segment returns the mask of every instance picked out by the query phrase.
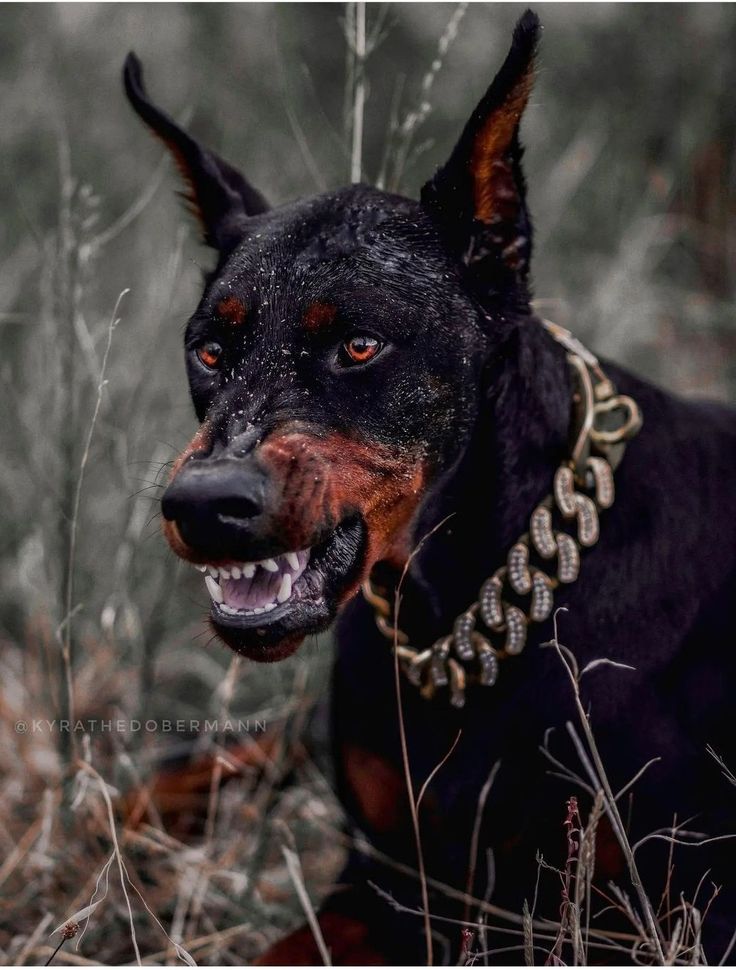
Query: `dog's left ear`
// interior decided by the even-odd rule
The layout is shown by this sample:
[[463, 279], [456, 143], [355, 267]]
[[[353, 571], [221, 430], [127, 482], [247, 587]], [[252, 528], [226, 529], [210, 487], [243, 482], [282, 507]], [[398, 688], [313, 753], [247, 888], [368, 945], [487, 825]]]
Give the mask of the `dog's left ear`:
[[172, 118], [150, 100], [143, 81], [141, 62], [133, 52], [127, 55], [123, 71], [125, 91], [131, 104], [140, 117], [163, 142], [173, 156], [187, 187], [185, 197], [200, 222], [206, 243], [225, 254], [237, 243], [244, 219], [268, 210], [269, 206], [259, 192], [251, 186], [237, 170], [213, 152], [205, 148], [174, 122]]
[[430, 212], [452, 254], [466, 266], [472, 282], [487, 298], [504, 292], [514, 283], [523, 301], [528, 298], [527, 282], [532, 243], [530, 222], [525, 199], [525, 183], [521, 167], [522, 151], [519, 140], [519, 124], [533, 84], [534, 62], [540, 30], [538, 16], [528, 9], [516, 25], [510, 50], [503, 65], [467, 124], [449, 160], [422, 189], [421, 201]]

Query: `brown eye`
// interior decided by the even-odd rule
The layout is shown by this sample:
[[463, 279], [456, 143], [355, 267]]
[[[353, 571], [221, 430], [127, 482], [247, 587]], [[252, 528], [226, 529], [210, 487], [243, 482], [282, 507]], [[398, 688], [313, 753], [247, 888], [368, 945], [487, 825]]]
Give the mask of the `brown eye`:
[[368, 334], [357, 334], [345, 341], [343, 345], [344, 351], [348, 358], [348, 362], [358, 364], [366, 363], [376, 356], [381, 349], [382, 345], [378, 339]]
[[214, 342], [208, 342], [197, 349], [196, 353], [200, 361], [207, 367], [214, 370], [219, 364], [222, 353], [222, 349], [220, 345]]

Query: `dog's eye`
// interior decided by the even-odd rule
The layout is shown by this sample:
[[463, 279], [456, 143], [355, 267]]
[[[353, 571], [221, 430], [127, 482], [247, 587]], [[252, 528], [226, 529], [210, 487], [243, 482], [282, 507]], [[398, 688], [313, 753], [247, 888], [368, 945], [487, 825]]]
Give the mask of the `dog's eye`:
[[382, 348], [381, 342], [375, 337], [371, 335], [363, 333], [359, 333], [352, 336], [343, 343], [342, 348], [346, 364], [360, 364], [368, 362], [376, 356]]
[[210, 369], [215, 369], [219, 364], [222, 353], [222, 348], [217, 342], [207, 342], [197, 349], [196, 354], [203, 365]]

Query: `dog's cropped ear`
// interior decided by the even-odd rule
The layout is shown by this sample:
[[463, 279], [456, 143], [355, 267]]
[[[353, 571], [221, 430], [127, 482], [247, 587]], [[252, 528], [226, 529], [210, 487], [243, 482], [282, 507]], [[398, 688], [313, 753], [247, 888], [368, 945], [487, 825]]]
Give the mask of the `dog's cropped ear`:
[[200, 221], [206, 243], [222, 252], [230, 250], [239, 239], [239, 229], [247, 217], [267, 211], [268, 205], [260, 193], [250, 186], [240, 173], [217, 155], [203, 147], [175, 123], [171, 117], [151, 102], [143, 82], [142, 67], [136, 55], [130, 52], [124, 64], [123, 77], [126, 94], [134, 109], [142, 119], [163, 142], [172, 155], [186, 184], [184, 196]]
[[525, 184], [521, 166], [522, 151], [519, 140], [519, 124], [533, 84], [534, 62], [540, 30], [539, 19], [528, 9], [516, 25], [510, 50], [503, 65], [468, 122], [449, 160], [422, 189], [422, 202], [431, 214], [452, 254], [464, 263], [473, 282], [488, 296], [502, 292], [515, 283], [525, 294], [531, 251], [531, 227], [525, 200]]

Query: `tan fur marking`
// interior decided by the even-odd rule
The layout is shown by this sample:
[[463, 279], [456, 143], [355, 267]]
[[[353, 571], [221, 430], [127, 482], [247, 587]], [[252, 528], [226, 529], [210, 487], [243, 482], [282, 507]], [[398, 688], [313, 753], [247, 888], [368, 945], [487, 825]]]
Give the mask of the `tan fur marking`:
[[490, 223], [498, 214], [499, 202], [508, 187], [509, 179], [508, 167], [503, 161], [503, 157], [510, 147], [514, 132], [520, 120], [530, 94], [533, 82], [533, 69], [531, 65], [526, 73], [522, 76], [509, 96], [501, 106], [489, 115], [475, 139], [470, 164], [474, 185], [474, 214], [481, 222]]
[[347, 784], [356, 800], [361, 813], [361, 819], [377, 832], [384, 834], [398, 831], [408, 823], [409, 817], [405, 780], [399, 771], [386, 760], [371, 752], [354, 745], [345, 745], [342, 750], [343, 767]]
[[336, 433], [323, 439], [295, 429], [267, 438], [259, 452], [260, 460], [266, 465], [279, 483], [281, 490], [279, 520], [275, 527], [293, 549], [313, 544], [315, 537], [336, 526], [352, 512], [359, 512], [367, 531], [367, 545], [362, 574], [346, 592], [345, 601], [355, 594], [375, 563], [384, 558], [401, 568], [410, 552], [410, 525], [423, 496], [426, 472], [423, 460], [401, 450], [371, 442], [364, 442]]
[[306, 329], [311, 332], [316, 331], [332, 323], [337, 313], [337, 309], [334, 305], [316, 302], [309, 307], [304, 315], [303, 322]]
[[[388, 962], [387, 957], [375, 947], [381, 943], [371, 926], [358, 917], [322, 909], [317, 916], [322, 935], [331, 957], [334, 966], [381, 966]], [[313, 930], [307, 926], [298, 929], [274, 944], [264, 953], [252, 962], [257, 966], [318, 966], [323, 964], [323, 956], [315, 942]]]
[[234, 296], [228, 296], [221, 300], [217, 305], [217, 315], [224, 321], [234, 327], [242, 325], [245, 321], [247, 313], [247, 309], [241, 300]]

